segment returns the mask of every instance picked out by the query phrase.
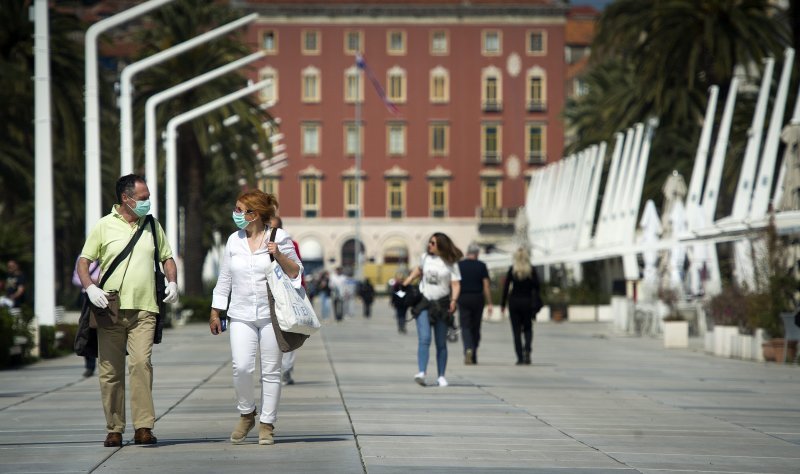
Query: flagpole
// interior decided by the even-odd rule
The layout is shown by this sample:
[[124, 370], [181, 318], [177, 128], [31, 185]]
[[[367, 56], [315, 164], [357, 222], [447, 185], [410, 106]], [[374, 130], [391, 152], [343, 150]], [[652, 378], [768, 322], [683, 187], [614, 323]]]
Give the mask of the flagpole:
[[[362, 130], [361, 110], [363, 97], [361, 93], [361, 77], [357, 75], [358, 79], [356, 94], [355, 118], [357, 134], [357, 142], [355, 158], [355, 193], [356, 207], [354, 232], [355, 234], [354, 257], [354, 277], [359, 283], [362, 279], [361, 256], [360, 222], [361, 218], [361, 188]], [[356, 63], [356, 74], [361, 70], [360, 59], [360, 54], [355, 55]]]

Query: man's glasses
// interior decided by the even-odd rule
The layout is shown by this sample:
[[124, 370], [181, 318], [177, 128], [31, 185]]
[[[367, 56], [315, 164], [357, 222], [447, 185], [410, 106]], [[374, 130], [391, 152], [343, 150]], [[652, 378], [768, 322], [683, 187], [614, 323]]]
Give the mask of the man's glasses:
[[242, 215], [243, 214], [249, 214], [254, 212], [253, 210], [247, 209], [243, 210], [238, 207], [234, 207], [233, 212], [236, 214]]

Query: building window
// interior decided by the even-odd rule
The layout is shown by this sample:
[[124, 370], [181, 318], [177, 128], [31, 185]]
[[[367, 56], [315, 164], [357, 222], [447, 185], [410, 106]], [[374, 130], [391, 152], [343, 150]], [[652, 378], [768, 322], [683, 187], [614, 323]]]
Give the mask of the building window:
[[443, 30], [435, 30], [431, 32], [430, 53], [433, 55], [445, 55], [449, 54], [449, 44], [447, 31]]
[[314, 67], [308, 67], [302, 71], [302, 102], [307, 103], [318, 103], [321, 99], [321, 78], [320, 71]]
[[546, 111], [546, 105], [545, 94], [546, 88], [545, 71], [540, 67], [533, 67], [526, 73], [527, 79], [526, 97], [527, 109], [530, 112], [542, 112]]
[[270, 54], [277, 54], [278, 50], [278, 35], [276, 31], [272, 30], [266, 30], [261, 32], [261, 48], [265, 53]]
[[406, 188], [406, 181], [402, 179], [389, 179], [387, 182], [387, 214], [389, 218], [397, 219], [405, 217], [405, 210], [406, 206], [405, 202]]
[[429, 152], [431, 156], [447, 156], [449, 152], [449, 124], [445, 123], [432, 123], [430, 126], [430, 143]]
[[321, 51], [320, 31], [316, 30], [304, 30], [302, 33], [302, 53], [305, 55], [319, 55]]
[[387, 33], [387, 54], [392, 55], [406, 55], [406, 32], [401, 30], [389, 30]]
[[500, 209], [502, 204], [501, 201], [501, 183], [499, 179], [494, 178], [484, 179], [481, 180], [481, 207], [485, 210], [495, 210]]
[[275, 103], [278, 99], [278, 73], [273, 67], [266, 67], [259, 70], [259, 81], [270, 80], [259, 93], [262, 102], [268, 103], [270, 102]]
[[355, 54], [363, 52], [363, 32], [354, 30], [346, 30], [344, 40], [345, 41], [344, 48], [346, 54], [355, 55]]
[[498, 112], [502, 111], [502, 71], [494, 66], [490, 66], [482, 71], [482, 108], [484, 112]]
[[429, 207], [430, 211], [430, 216], [440, 218], [447, 217], [448, 187], [448, 182], [443, 179], [433, 179], [429, 181], [430, 197]]
[[484, 164], [499, 164], [501, 161], [501, 133], [502, 135], [501, 125], [494, 123], [483, 123], [481, 130], [482, 156]]
[[320, 153], [320, 125], [317, 123], [305, 123], [301, 125], [302, 131], [302, 154], [307, 155], [318, 156]]
[[430, 103], [445, 103], [449, 102], [449, 74], [446, 68], [439, 66], [430, 71]]
[[502, 54], [502, 45], [501, 43], [502, 39], [501, 32], [497, 30], [483, 30], [482, 53], [486, 56], [496, 56]]
[[359, 180], [354, 177], [346, 177], [344, 180], [344, 204], [345, 216], [350, 218], [357, 217], [361, 208], [360, 203], [363, 202], [363, 198], [359, 184]]
[[258, 181], [258, 188], [262, 191], [266, 193], [275, 195], [279, 195], [279, 186], [280, 176], [276, 175], [269, 175], [267, 176], [262, 176]]
[[363, 102], [364, 94], [362, 76], [363, 78], [363, 72], [354, 66], [349, 68], [345, 72], [345, 77], [344, 81], [345, 89], [344, 93], [345, 95], [345, 102], [350, 103]]
[[316, 176], [308, 176], [304, 177], [301, 177], [301, 212], [303, 217], [311, 218], [320, 216], [321, 179]]
[[391, 123], [387, 125], [387, 129], [388, 155], [401, 156], [406, 154], [406, 128], [405, 124], [399, 123]]
[[362, 148], [362, 139], [360, 127], [353, 123], [345, 124], [345, 155], [354, 155], [361, 152]]
[[387, 89], [388, 99], [395, 103], [406, 103], [406, 74], [405, 70], [396, 66], [387, 71], [387, 82], [388, 86]]
[[530, 123], [526, 125], [526, 152], [528, 164], [543, 164], [546, 162], [545, 145], [545, 124]]
[[527, 54], [532, 55], [542, 55], [546, 54], [546, 32], [539, 30], [532, 30], [527, 32], [527, 39], [526, 50]]

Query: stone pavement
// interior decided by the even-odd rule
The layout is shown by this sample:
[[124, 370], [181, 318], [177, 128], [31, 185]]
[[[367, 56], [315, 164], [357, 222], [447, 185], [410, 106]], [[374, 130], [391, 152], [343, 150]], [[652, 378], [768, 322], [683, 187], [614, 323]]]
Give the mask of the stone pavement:
[[[227, 438], [239, 415], [234, 409], [228, 338], [210, 336], [204, 324], [169, 329], [154, 355], [157, 447], [134, 446], [130, 425], [122, 449], [103, 448], [104, 422], [96, 377], [82, 379], [82, 359], [73, 356], [40, 362], [22, 369], [0, 372], [0, 472], [223, 472], [334, 473], [481, 472], [699, 472], [800, 473], [800, 367], [715, 358], [692, 350], [664, 350], [659, 340], [614, 335], [609, 325], [598, 323], [537, 323], [532, 366], [516, 366], [508, 323], [484, 323], [478, 366], [464, 366], [460, 343], [449, 343], [448, 387], [420, 387], [411, 380], [416, 371], [416, 332], [412, 323], [406, 336], [397, 333], [386, 299], [377, 299], [372, 320], [357, 317], [326, 325], [298, 353], [294, 385], [283, 388], [274, 446], [258, 446], [255, 432], [244, 445], [231, 445]], [[428, 380], [436, 379], [433, 347]]]

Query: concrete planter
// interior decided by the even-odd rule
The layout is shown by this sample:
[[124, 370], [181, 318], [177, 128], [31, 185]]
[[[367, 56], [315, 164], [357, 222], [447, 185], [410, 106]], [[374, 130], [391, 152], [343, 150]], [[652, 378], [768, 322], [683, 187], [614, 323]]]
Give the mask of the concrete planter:
[[592, 322], [596, 321], [596, 307], [593, 305], [570, 305], [568, 308], [568, 317], [570, 322]]
[[734, 343], [734, 338], [738, 337], [738, 326], [718, 326], [720, 325], [714, 327], [713, 333], [714, 335], [714, 349], [713, 353], [717, 356], [730, 358], [732, 355], [732, 347]]
[[664, 348], [688, 348], [688, 330], [689, 328], [688, 321], [664, 321]]

